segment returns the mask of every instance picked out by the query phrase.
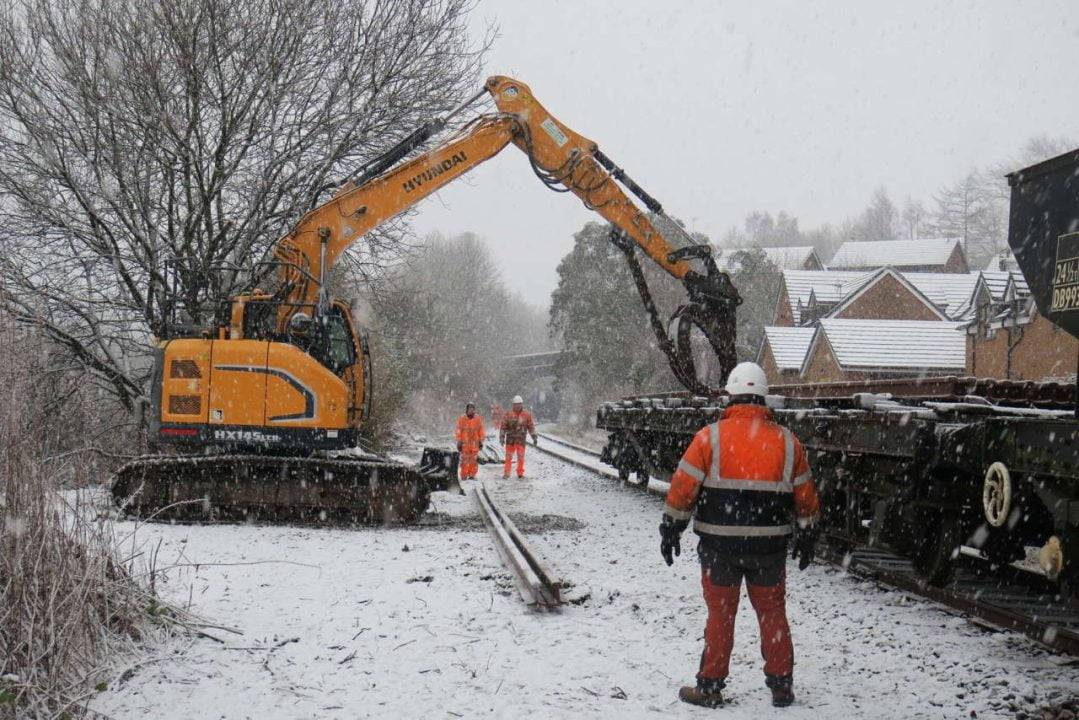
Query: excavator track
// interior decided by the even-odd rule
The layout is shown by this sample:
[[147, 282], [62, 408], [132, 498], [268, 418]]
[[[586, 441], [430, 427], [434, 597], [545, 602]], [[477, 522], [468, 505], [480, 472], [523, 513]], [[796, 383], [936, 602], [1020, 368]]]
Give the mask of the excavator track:
[[113, 501], [124, 511], [143, 519], [202, 521], [224, 520], [364, 524], [414, 523], [428, 507], [431, 489], [440, 485], [441, 473], [429, 474], [415, 467], [383, 459], [332, 459], [237, 455], [183, 456], [167, 455], [143, 457], [119, 468], [112, 486]]

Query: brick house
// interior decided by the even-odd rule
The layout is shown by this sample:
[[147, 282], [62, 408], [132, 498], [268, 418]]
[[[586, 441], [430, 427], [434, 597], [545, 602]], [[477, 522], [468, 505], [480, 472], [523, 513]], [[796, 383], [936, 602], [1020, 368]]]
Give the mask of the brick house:
[[968, 322], [963, 326], [966, 331], [966, 368], [969, 375], [1002, 379], [1040, 381], [1074, 381], [1079, 360], [1079, 340], [1052, 323], [1039, 312], [1025, 281], [1019, 272], [981, 272], [981, 278], [973, 294]]
[[[833, 271], [821, 272], [785, 271], [775, 315], [776, 325], [767, 328], [757, 359], [772, 383], [848, 381], [946, 373], [964, 374], [963, 362], [957, 350], [964, 348], [963, 335], [956, 322], [970, 312], [972, 294], [980, 277], [979, 273], [904, 273], [888, 266], [871, 272]], [[952, 352], [946, 364], [922, 365], [918, 354], [889, 356], [888, 338], [901, 338], [913, 347], [931, 347], [935, 344]], [[864, 344], [879, 335], [883, 355], [876, 364], [862, 364], [852, 357], [849, 342], [857, 330]], [[861, 321], [866, 324], [847, 325], [833, 321]], [[944, 323], [941, 327], [929, 327], [924, 323]], [[803, 331], [818, 328], [811, 337]]]
[[848, 241], [842, 245], [828, 264], [831, 270], [871, 270], [887, 266], [906, 272], [968, 273], [969, 269], [961, 243], [958, 238], [858, 242]]
[[787, 327], [807, 325], [822, 317], [843, 317], [848, 319], [867, 318], [896, 319], [958, 319], [969, 306], [970, 296], [978, 277], [978, 273], [900, 273], [896, 269], [885, 267], [871, 272], [849, 271], [784, 271], [772, 324]]
[[[1002, 379], [1045, 381], [1074, 379], [1079, 359], [1079, 340], [1060, 330], [1040, 314], [1010, 251], [997, 254], [985, 271], [966, 272], [960, 244], [955, 239], [844, 244], [828, 271], [784, 270], [772, 326], [767, 328], [757, 357], [772, 383], [849, 381], [929, 374], [959, 374]], [[964, 349], [961, 363], [955, 355], [957, 342]], [[935, 346], [941, 351], [937, 356], [928, 352]], [[859, 356], [859, 347], [873, 357]]]

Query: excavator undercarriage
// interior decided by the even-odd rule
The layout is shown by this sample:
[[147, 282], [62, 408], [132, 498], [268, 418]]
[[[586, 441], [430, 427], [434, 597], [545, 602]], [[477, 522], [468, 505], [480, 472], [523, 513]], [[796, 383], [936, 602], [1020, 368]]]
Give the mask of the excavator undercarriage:
[[159, 520], [232, 520], [274, 522], [369, 524], [413, 523], [427, 508], [431, 491], [456, 487], [457, 453], [428, 450], [418, 468], [386, 459], [365, 457], [304, 458], [258, 455], [148, 456], [126, 464], [118, 472], [111, 492], [120, 508], [140, 518]]

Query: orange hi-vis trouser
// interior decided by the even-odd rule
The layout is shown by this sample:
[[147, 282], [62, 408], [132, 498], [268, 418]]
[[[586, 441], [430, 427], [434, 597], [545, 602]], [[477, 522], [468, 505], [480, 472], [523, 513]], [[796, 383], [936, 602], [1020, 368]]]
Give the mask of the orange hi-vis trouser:
[[505, 457], [504, 476], [509, 477], [512, 468], [514, 452], [517, 454], [517, 477], [523, 477], [525, 470], [524, 460], [525, 454], [525, 448], [524, 444], [507, 444], [505, 447]]
[[480, 449], [479, 444], [468, 443], [464, 443], [460, 455], [460, 479], [476, 478], [478, 471], [478, 456]]
[[[702, 573], [702, 586], [708, 611], [705, 632], [705, 641], [698, 676], [702, 680], [723, 681], [728, 677], [734, 639], [735, 621], [740, 596], [741, 584], [729, 586], [713, 584], [706, 567]], [[794, 661], [793, 645], [785, 608], [785, 578], [775, 585], [763, 586], [746, 583], [749, 599], [756, 613], [760, 630], [761, 649], [766, 677], [792, 677]]]

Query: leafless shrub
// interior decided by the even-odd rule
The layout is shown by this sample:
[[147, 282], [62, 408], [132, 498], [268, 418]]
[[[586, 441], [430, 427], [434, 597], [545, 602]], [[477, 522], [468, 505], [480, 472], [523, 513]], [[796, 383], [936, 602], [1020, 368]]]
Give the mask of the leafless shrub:
[[54, 474], [47, 460], [50, 412], [37, 402], [43, 397], [41, 380], [28, 371], [46, 346], [39, 335], [0, 316], [0, 578], [0, 719], [76, 716], [99, 684], [106, 681], [106, 658], [141, 637], [151, 626], [154, 601], [150, 591], [132, 578], [129, 568], [120, 558], [110, 523], [77, 504], [71, 504], [56, 490]]

